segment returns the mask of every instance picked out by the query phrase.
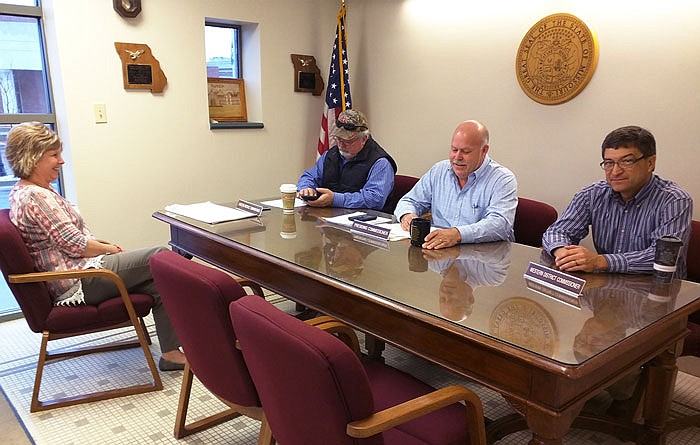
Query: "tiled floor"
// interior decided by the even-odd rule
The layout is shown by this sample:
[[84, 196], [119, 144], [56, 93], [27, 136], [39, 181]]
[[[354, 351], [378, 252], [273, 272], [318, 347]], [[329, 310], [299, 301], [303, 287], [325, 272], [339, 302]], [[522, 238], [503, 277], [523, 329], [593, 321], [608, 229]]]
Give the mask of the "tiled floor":
[[[110, 444], [170, 444], [182, 443], [255, 444], [258, 423], [244, 418], [234, 420], [179, 441], [173, 439], [172, 432], [182, 372], [163, 373], [164, 391], [30, 414], [28, 408], [40, 336], [29, 331], [23, 319], [0, 324], [0, 338], [13, 340], [3, 345], [3, 355], [0, 361], [0, 385], [12, 402], [11, 406], [0, 399], [0, 428], [3, 444]], [[58, 362], [48, 366], [42, 391], [44, 397], [76, 389], [83, 390], [113, 384], [127, 375], [146, 377], [138, 349], [104, 354], [78, 359], [80, 363]], [[464, 381], [441, 369], [394, 348], [388, 348], [385, 355], [387, 362], [408, 371], [436, 386], [460, 383], [470, 387], [482, 398], [487, 417], [496, 418], [512, 411], [498, 394], [474, 384]], [[700, 407], [700, 379], [688, 374], [680, 373], [673, 411], [681, 411], [686, 403], [691, 413]], [[218, 410], [222, 405], [200, 385], [195, 383], [190, 420]], [[611, 437], [588, 431], [574, 430], [565, 437], [565, 445], [618, 445], [622, 443]], [[694, 445], [700, 443], [700, 429], [692, 428], [669, 435], [668, 445]], [[520, 432], [498, 441], [499, 445], [528, 443], [530, 433]], [[700, 376], [700, 358], [683, 358], [681, 368]], [[11, 409], [15, 407], [31, 438], [27, 437]], [[286, 310], [291, 310], [292, 305], [280, 300], [279, 304]], [[84, 369], [92, 370], [87, 376]]]

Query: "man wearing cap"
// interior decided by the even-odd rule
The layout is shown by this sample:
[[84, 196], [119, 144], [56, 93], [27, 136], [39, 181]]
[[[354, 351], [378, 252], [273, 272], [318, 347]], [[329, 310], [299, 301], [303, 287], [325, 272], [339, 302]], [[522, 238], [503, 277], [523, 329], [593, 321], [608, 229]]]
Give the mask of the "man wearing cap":
[[432, 226], [439, 228], [427, 234], [422, 249], [442, 249], [462, 243], [479, 243], [504, 240], [514, 241], [513, 226], [517, 204], [517, 180], [510, 170], [491, 159], [487, 154], [489, 150], [489, 131], [483, 124], [473, 119], [458, 124], [452, 136], [449, 159], [436, 163], [397, 204], [394, 214], [404, 230], [409, 230], [411, 220], [427, 212], [432, 213]]
[[355, 110], [346, 110], [341, 112], [330, 133], [330, 140], [335, 142], [332, 148], [323, 154], [312, 168], [308, 169], [300, 177], [297, 186], [299, 198], [318, 195], [318, 199], [306, 201], [313, 207], [327, 207], [362, 208], [382, 210], [393, 187], [394, 175], [397, 170], [396, 163], [388, 153], [371, 137], [367, 120], [363, 113]]

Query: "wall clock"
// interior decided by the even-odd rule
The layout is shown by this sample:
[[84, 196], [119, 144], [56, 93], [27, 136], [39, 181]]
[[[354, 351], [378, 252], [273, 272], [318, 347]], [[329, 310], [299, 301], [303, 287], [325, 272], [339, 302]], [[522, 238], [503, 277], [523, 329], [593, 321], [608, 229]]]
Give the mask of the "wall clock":
[[114, 9], [120, 16], [128, 18], [132, 18], [137, 16], [141, 11], [141, 0], [113, 0], [113, 5]]

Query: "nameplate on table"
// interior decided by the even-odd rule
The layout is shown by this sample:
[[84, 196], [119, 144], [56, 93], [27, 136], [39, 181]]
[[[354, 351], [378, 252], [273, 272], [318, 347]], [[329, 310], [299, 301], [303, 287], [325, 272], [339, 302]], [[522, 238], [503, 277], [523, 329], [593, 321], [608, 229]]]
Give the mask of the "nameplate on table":
[[239, 199], [237, 203], [237, 209], [251, 213], [255, 214], [256, 216], [260, 216], [264, 209], [263, 205]]
[[384, 240], [388, 240], [389, 236], [391, 232], [391, 228], [374, 225], [359, 221], [354, 221], [354, 222], [351, 228], [352, 231], [366, 236], [378, 238]]
[[586, 283], [586, 281], [582, 279], [566, 273], [532, 262], [530, 262], [524, 276], [525, 280], [530, 280], [540, 284], [546, 287], [563, 293], [573, 297], [577, 297], [581, 294]]

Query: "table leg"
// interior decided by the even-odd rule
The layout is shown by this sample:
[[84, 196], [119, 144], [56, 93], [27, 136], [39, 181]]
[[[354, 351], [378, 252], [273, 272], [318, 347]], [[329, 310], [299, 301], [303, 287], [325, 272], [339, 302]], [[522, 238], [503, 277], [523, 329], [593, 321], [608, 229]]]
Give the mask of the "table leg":
[[649, 380], [644, 402], [644, 421], [645, 429], [642, 444], [663, 444], [665, 441], [665, 427], [673, 395], [677, 373], [676, 358], [676, 353], [675, 348], [669, 348], [650, 362], [648, 373]]
[[492, 443], [512, 433], [528, 429], [533, 432], [529, 445], [561, 445], [563, 438], [570, 428], [574, 420], [582, 409], [583, 404], [576, 405], [559, 414], [548, 410], [540, 409], [532, 405], [523, 403], [504, 395], [504, 398], [517, 413], [487, 423], [487, 442]]
[[365, 334], [365, 346], [368, 352], [368, 357], [372, 359], [377, 360], [384, 361], [382, 354], [385, 348], [385, 342], [369, 334]]

